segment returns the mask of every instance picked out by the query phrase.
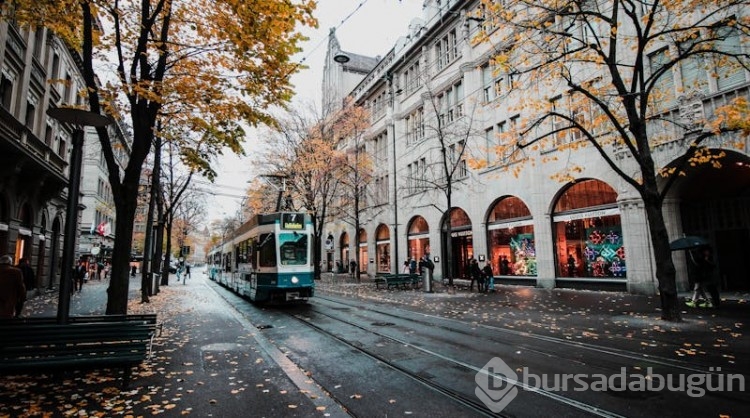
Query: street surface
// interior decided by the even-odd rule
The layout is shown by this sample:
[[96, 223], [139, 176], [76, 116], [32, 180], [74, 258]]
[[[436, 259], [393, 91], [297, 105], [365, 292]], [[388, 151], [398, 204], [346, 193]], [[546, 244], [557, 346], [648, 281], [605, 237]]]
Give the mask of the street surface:
[[[174, 280], [147, 304], [139, 304], [138, 278], [131, 281], [131, 313], [157, 312], [165, 329], [156, 340], [153, 357], [139, 368], [128, 391], [120, 391], [111, 371], [66, 374], [62, 379], [36, 375], [10, 377], [0, 384], [0, 416], [186, 416], [422, 416], [426, 417], [491, 416], [605, 416], [750, 416], [750, 397], [737, 384], [750, 378], [750, 344], [743, 334], [750, 314], [750, 307], [743, 299], [727, 301], [720, 310], [685, 309], [685, 321], [674, 325], [660, 320], [655, 298], [616, 293], [500, 286], [497, 293], [448, 292], [438, 285], [435, 293], [427, 294], [417, 290], [376, 290], [371, 282], [356, 283], [346, 277], [327, 275], [318, 283], [317, 296], [305, 304], [285, 306], [255, 306], [206, 278], [198, 268], [185, 284]], [[107, 295], [105, 282], [90, 282], [72, 299], [71, 314], [102, 314]], [[57, 294], [49, 293], [28, 301], [25, 316], [54, 315]], [[671, 376], [672, 390], [650, 391], [631, 384], [647, 373], [651, 375], [638, 381], [652, 384]], [[732, 392], [725, 390], [728, 374], [736, 375]], [[606, 384], [595, 387], [604, 375]], [[707, 388], [706, 376], [713, 378]]]

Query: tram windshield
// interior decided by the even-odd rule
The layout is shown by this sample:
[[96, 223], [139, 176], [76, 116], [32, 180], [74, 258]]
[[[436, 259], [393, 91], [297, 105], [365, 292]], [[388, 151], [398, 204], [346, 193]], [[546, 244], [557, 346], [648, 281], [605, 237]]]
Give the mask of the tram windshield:
[[308, 262], [308, 238], [307, 234], [294, 232], [295, 233], [282, 233], [278, 234], [280, 261], [282, 265], [306, 265]]

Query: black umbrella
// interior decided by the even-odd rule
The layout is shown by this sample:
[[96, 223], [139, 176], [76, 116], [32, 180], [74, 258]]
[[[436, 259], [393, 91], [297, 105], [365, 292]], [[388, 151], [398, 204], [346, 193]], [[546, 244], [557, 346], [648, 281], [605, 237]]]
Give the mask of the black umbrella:
[[709, 242], [705, 239], [701, 237], [697, 236], [685, 236], [670, 242], [670, 248], [672, 251], [683, 250], [689, 250], [701, 247], [708, 246]]

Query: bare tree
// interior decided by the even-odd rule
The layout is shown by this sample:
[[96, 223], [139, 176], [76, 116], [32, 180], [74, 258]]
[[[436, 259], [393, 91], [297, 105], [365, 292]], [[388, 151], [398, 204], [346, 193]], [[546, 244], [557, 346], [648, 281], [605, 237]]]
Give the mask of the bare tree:
[[[592, 146], [607, 165], [638, 193], [644, 204], [656, 265], [663, 320], [680, 320], [675, 273], [662, 206], [667, 192], [686, 165], [716, 163], [720, 155], [711, 153], [703, 143], [710, 138], [732, 147], [730, 137], [720, 133], [736, 126], [730, 107], [747, 116], [746, 99], [704, 112], [704, 105], [699, 94], [711, 80], [718, 84], [739, 71], [750, 69], [747, 46], [748, 34], [748, 1], [734, 0], [718, 2], [643, 0], [590, 1], [512, 0], [501, 2], [482, 0], [476, 19], [482, 21], [475, 42], [491, 42], [497, 52], [493, 59], [497, 73], [504, 74], [509, 81], [502, 103], [524, 115], [525, 123], [507, 137], [499, 152], [514, 151], [516, 161], [529, 161], [535, 150], [550, 149], [574, 151]], [[684, 135], [683, 157], [672, 168], [658, 167], [653, 149], [668, 139], [653, 134], [656, 124], [668, 125]], [[682, 118], [675, 118], [669, 109], [675, 106], [677, 91], [700, 112], [689, 112]], [[570, 164], [557, 177], [569, 181], [580, 168]], [[661, 188], [659, 180], [662, 176], [668, 179]], [[552, 99], [563, 96], [566, 104]], [[702, 74], [688, 79], [687, 74]], [[680, 69], [683, 79], [676, 78]]]
[[291, 210], [303, 210], [310, 214], [313, 220], [313, 259], [316, 279], [320, 274], [321, 247], [323, 228], [329, 217], [329, 210], [333, 206], [340, 183], [337, 171], [343, 157], [342, 153], [337, 149], [335, 119], [325, 115], [315, 115], [315, 112], [291, 111], [286, 118], [282, 118], [276, 130], [270, 134], [268, 140], [273, 143], [260, 163], [267, 173], [285, 177], [290, 199], [285, 199], [285, 204]]
[[471, 95], [465, 96], [462, 83], [454, 84], [438, 92], [428, 79], [424, 81], [425, 93], [423, 93], [428, 111], [423, 117], [422, 123], [414, 128], [412, 135], [425, 140], [425, 152], [420, 164], [409, 165], [410, 172], [405, 173], [406, 185], [401, 187], [409, 194], [442, 195], [444, 206], [435, 198], [419, 200], [428, 203], [443, 214], [446, 230], [444, 275], [448, 280], [449, 285], [453, 287], [453, 280], [457, 272], [453, 271], [452, 225], [453, 205], [453, 195], [457, 188], [464, 187], [469, 183], [472, 174], [469, 168], [472, 143], [479, 135], [474, 127], [475, 123], [475, 105]]

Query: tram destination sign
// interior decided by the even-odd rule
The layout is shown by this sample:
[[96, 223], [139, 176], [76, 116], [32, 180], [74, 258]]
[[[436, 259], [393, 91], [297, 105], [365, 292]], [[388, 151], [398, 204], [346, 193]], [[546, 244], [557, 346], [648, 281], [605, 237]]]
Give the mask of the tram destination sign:
[[281, 229], [290, 230], [304, 230], [304, 213], [282, 213], [281, 222]]

